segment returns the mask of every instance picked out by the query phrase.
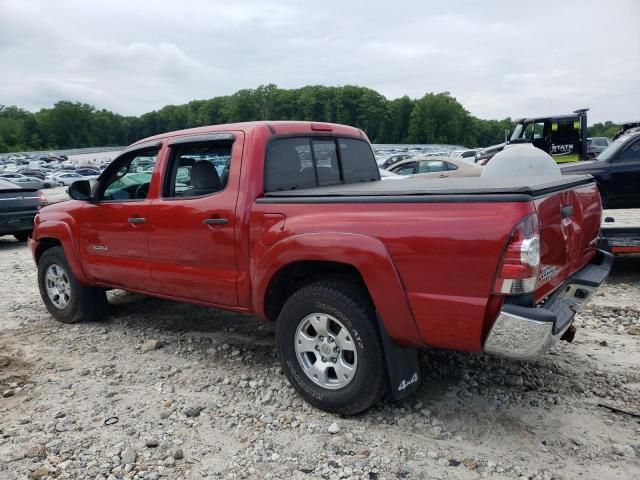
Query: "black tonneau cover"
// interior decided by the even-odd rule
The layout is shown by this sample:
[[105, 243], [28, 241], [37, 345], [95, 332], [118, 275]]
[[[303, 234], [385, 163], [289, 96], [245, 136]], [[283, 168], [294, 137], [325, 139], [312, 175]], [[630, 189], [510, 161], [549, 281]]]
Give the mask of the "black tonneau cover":
[[593, 182], [592, 175], [568, 175], [560, 178], [536, 177], [503, 179], [499, 178], [470, 177], [429, 178], [417, 176], [404, 179], [390, 179], [364, 183], [330, 186], [296, 190], [268, 192], [263, 198], [257, 200], [262, 203], [304, 203], [369, 202], [419, 202], [450, 201], [458, 202], [471, 201], [526, 201], [558, 191], [564, 190]]

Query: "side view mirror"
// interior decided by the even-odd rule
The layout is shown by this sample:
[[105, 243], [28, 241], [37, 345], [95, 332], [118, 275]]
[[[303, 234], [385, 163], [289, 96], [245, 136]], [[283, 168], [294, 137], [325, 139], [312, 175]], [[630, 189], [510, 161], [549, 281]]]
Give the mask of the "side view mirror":
[[90, 200], [91, 196], [91, 186], [89, 180], [78, 180], [73, 182], [68, 189], [68, 194], [72, 199], [85, 201]]

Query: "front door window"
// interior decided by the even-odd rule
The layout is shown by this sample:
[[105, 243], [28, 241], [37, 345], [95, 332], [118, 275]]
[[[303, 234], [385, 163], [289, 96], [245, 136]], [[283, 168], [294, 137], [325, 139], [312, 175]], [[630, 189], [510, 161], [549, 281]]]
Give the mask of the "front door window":
[[106, 179], [101, 182], [101, 189], [102, 193], [99, 197], [99, 201], [120, 201], [143, 200], [147, 197], [153, 171], [157, 157], [157, 150], [137, 152], [116, 161], [118, 163], [112, 167], [107, 175]]

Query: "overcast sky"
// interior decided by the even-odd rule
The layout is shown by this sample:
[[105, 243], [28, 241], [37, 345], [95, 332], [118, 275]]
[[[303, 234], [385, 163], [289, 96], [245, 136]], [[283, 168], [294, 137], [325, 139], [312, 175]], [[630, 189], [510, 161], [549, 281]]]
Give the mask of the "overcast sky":
[[193, 0], [172, 1], [0, 0], [0, 104], [15, 104], [33, 111], [62, 99], [85, 102], [124, 114], [139, 114], [173, 104], [218, 96], [272, 82], [286, 89], [312, 84], [337, 85], [355, 84], [372, 88], [391, 99], [404, 95], [420, 97], [427, 92], [449, 91], [474, 115], [485, 119], [568, 112], [581, 107], [591, 107], [590, 123], [606, 120], [622, 121], [640, 119], [640, 0], [578, 1], [415, 1], [393, 0], [381, 1]]

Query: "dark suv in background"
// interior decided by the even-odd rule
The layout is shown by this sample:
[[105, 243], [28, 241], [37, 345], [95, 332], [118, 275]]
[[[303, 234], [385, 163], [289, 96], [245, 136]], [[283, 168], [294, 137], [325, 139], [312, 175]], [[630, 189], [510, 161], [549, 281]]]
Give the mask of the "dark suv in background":
[[609, 145], [607, 149], [598, 155], [595, 160], [576, 163], [561, 166], [562, 173], [567, 175], [584, 174], [590, 174], [595, 177], [601, 194], [604, 208], [640, 208], [640, 132], [623, 135]]

